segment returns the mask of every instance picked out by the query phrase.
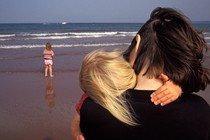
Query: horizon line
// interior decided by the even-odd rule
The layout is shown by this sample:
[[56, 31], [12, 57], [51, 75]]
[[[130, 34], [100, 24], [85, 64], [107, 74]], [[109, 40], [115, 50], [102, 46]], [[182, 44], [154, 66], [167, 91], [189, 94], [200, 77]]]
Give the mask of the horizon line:
[[[109, 23], [121, 24], [119, 23], [125, 24], [136, 23], [134, 24], [144, 23], [146, 22], [65, 22], [66, 23], [62, 25], [68, 24], [72, 24], [70, 23], [75, 24], [82, 24], [80, 23], [88, 24], [86, 23], [91, 24], [98, 24], [102, 23], [105, 24], [103, 23], [111, 24]], [[60, 24], [65, 23], [63, 22], [0, 22], [0, 24]], [[200, 20], [196, 21], [191, 21], [192, 23], [201, 22], [210, 22], [210, 19], [209, 21], [203, 20]]]

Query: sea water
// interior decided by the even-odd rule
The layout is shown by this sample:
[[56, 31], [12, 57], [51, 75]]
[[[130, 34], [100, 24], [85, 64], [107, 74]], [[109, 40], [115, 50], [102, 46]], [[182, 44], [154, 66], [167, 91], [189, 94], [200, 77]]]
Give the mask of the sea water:
[[[82, 60], [85, 54], [89, 52], [94, 49], [103, 48], [108, 48], [112, 50], [116, 48], [125, 49], [129, 46], [131, 41], [138, 31], [143, 24], [144, 23], [68, 23], [64, 24], [60, 23], [30, 23], [26, 24], [0, 24], [0, 73], [9, 72], [43, 72], [44, 67], [43, 60], [42, 52], [47, 42], [51, 42], [54, 52], [55, 50], [54, 65], [54, 72], [67, 71], [78, 71]], [[202, 31], [208, 44], [210, 43], [210, 22], [194, 22], [193, 24], [198, 30]]]
[[[31, 24], [0, 24], [0, 48], [10, 49], [11, 48], [36, 48], [43, 47], [47, 42], [51, 42], [53, 45], [53, 47], [59, 48], [66, 47], [70, 48], [71, 47], [79, 47], [84, 46], [82, 47], [105, 46], [112, 46], [129, 45], [132, 39], [143, 24], [144, 23], [69, 23], [65, 24], [59, 23], [33, 23]], [[193, 25], [198, 29], [204, 32], [205, 38], [209, 44], [210, 42], [210, 22], [194, 22]]]

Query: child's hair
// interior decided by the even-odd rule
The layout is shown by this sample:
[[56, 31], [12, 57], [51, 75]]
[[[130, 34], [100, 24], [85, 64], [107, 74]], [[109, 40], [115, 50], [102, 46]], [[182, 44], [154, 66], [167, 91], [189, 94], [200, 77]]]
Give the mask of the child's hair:
[[52, 50], [51, 44], [52, 43], [48, 42], [46, 44], [46, 49], [50, 51], [51, 50]]
[[109, 111], [109, 112], [119, 120], [127, 124], [132, 125], [137, 125], [137, 123], [134, 116], [132, 115], [131, 110], [132, 109], [126, 101], [125, 96], [122, 95], [125, 91], [134, 87], [136, 83], [136, 76], [134, 71], [129, 63], [122, 58], [122, 52], [118, 50], [111, 52], [107, 52], [103, 50], [96, 50], [86, 55], [81, 66], [79, 78], [80, 82], [80, 86], [85, 93], [93, 100]]

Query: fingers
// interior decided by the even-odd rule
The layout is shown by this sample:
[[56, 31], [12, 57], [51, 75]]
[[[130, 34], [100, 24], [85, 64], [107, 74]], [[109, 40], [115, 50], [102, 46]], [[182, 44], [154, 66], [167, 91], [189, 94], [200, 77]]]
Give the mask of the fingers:
[[159, 93], [155, 92], [151, 94], [151, 101], [156, 105], [157, 105], [163, 101], [167, 99], [164, 98], [168, 98], [165, 96], [167, 96], [167, 92], [166, 91], [168, 90], [163, 90]]
[[155, 98], [160, 98], [166, 94], [167, 94], [167, 90], [166, 86], [162, 86], [159, 88], [151, 94], [151, 98], [157, 99]]
[[137, 43], [140, 43], [141, 38], [139, 34], [136, 34], [136, 39]]
[[165, 97], [167, 98], [163, 101], [159, 101], [161, 102], [160, 105], [163, 106], [164, 106], [176, 100], [177, 99], [173, 96], [169, 97]]
[[165, 96], [159, 99], [158, 99], [155, 101], [154, 102], [155, 105], [159, 105], [160, 104], [162, 106], [166, 105], [172, 102], [176, 99], [173, 95], [172, 95], [169, 94]]
[[[166, 88], [165, 90], [163, 90], [160, 92], [155, 92], [151, 94], [151, 100], [155, 105], [159, 105], [160, 104], [162, 106], [166, 105], [176, 100], [179, 96], [178, 94], [171, 94], [170, 91], [169, 92]], [[164, 89], [163, 87], [162, 89]]]

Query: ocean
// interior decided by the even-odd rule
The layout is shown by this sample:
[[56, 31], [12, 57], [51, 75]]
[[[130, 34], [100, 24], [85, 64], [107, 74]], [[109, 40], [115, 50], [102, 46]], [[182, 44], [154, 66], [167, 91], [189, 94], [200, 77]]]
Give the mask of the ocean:
[[142, 24], [131, 23], [127, 24], [121, 23], [120, 24], [114, 23], [113, 24], [107, 23], [68, 23], [64, 24], [60, 23], [40, 23], [36, 24], [0, 24], [0, 48], [34, 48], [43, 47], [44, 44], [49, 41], [53, 44], [53, 47], [59, 48], [66, 47], [68, 48], [82, 46], [86, 47], [99, 46], [97, 47], [104, 46], [127, 45], [138, 30]]
[[[117, 48], [124, 49], [128, 47], [132, 39], [143, 23], [29, 23], [25, 24], [0, 24], [0, 72], [39, 72], [43, 71], [42, 52], [45, 47], [46, 42], [51, 42], [52, 46], [55, 51], [55, 61], [54, 70], [57, 71], [77, 71], [84, 55], [88, 52], [94, 49], [103, 48], [107, 48], [111, 50]], [[210, 45], [210, 22], [194, 22], [193, 25], [199, 30], [203, 31], [206, 40]]]
[[[43, 47], [45, 43], [49, 41], [53, 44], [53, 47], [59, 48], [68, 47], [66, 48], [82, 46], [84, 47], [103, 46], [113, 46], [126, 45], [128, 46], [131, 40], [136, 33], [142, 25], [144, 23], [36, 23], [32, 24], [0, 24], [0, 48], [10, 49], [11, 48], [36, 48]], [[194, 25], [197, 29], [204, 31], [205, 39], [210, 43], [210, 22], [195, 22]]]

